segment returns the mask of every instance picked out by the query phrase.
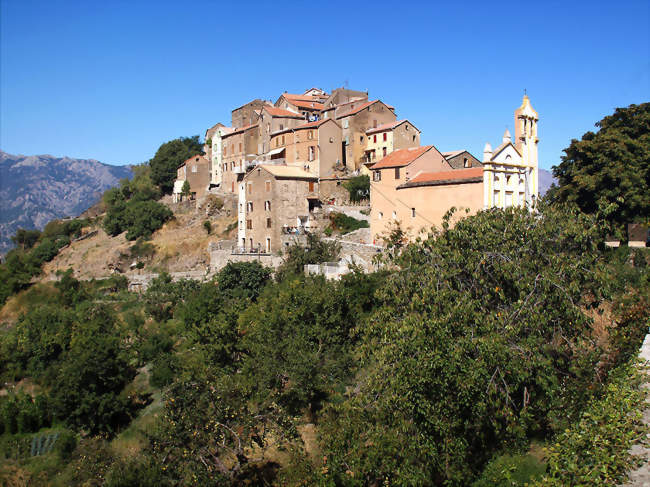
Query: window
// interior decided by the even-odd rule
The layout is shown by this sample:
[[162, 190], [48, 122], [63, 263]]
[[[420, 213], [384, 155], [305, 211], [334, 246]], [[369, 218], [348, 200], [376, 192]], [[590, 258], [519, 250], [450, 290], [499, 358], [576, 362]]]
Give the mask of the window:
[[315, 146], [309, 146], [309, 150], [308, 159], [309, 161], [313, 161], [315, 158]]
[[378, 212], [378, 218], [380, 221], [383, 217], [383, 213], [382, 212]]
[[198, 169], [196, 165], [192, 165], [191, 168], [191, 172], [193, 173], [197, 173]]
[[272, 226], [272, 222], [271, 218], [267, 218], [266, 221], [266, 228], [271, 228]]
[[315, 184], [313, 181], [309, 181], [309, 192], [314, 192]]
[[385, 147], [383, 147], [382, 151], [384, 158], [387, 154], [387, 148]]
[[282, 135], [281, 140], [282, 145], [286, 144], [285, 143], [285, 137], [286, 136]]
[[232, 182], [231, 187], [231, 192], [235, 193], [233, 192], [235, 192], [235, 184], [236, 183]]
[[464, 158], [464, 162], [463, 167], [466, 168], [470, 167], [469, 161], [468, 158]]
[[271, 201], [267, 201], [269, 200], [265, 201], [265, 211], [270, 211], [271, 209]]
[[377, 135], [375, 135], [377, 134], [373, 135], [373, 143], [376, 143], [377, 141]]
[[266, 192], [270, 192], [271, 190], [271, 181], [266, 181], [265, 184], [265, 188]]
[[387, 141], [387, 133], [383, 133], [383, 141]]
[[271, 240], [270, 238], [266, 238], [266, 252], [269, 253], [271, 252]]
[[345, 139], [345, 145], [349, 145], [349, 136], [346, 136]]
[[377, 120], [375, 119], [373, 119], [373, 128], [377, 128]]
[[411, 214], [412, 218], [415, 218], [416, 216], [416, 212], [415, 208], [411, 208]]
[[[246, 229], [251, 230], [252, 228], [252, 221], [251, 219], [247, 219], [246, 222]], [[251, 249], [252, 247], [252, 238], [251, 240]]]
[[313, 139], [313, 130], [309, 130], [308, 135], [308, 139], [311, 140]]
[[279, 139], [277, 138], [275, 138], [275, 143], [276, 149], [279, 145]]
[[253, 211], [253, 202], [249, 202], [251, 201], [247, 202], [247, 212], [249, 212], [249, 213]]
[[373, 180], [376, 181], [381, 181], [381, 171], [378, 170], [373, 172]]
[[416, 135], [413, 135], [412, 138], [412, 139], [415, 143], [416, 137]]
[[248, 194], [251, 194], [252, 192], [252, 183], [249, 182], [247, 186]]
[[400, 179], [400, 169], [401, 168], [397, 167], [395, 169], [395, 178], [396, 180]]
[[270, 123], [267, 123], [267, 128], [266, 130], [268, 134], [270, 131]]
[[347, 129], [349, 126], [349, 119], [347, 118], [346, 117], [343, 121], [343, 128]]
[[396, 211], [393, 211], [392, 214], [392, 219], [395, 220], [397, 219], [397, 216]]
[[242, 146], [241, 141], [238, 145], [238, 152], [241, 153], [242, 151]]

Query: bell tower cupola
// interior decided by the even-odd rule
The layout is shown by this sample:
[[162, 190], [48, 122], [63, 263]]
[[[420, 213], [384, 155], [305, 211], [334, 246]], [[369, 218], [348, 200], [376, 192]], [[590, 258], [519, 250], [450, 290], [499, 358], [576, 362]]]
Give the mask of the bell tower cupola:
[[525, 93], [521, 106], [514, 111], [515, 123], [515, 145], [521, 155], [522, 161], [522, 165], [527, 167], [529, 175], [528, 180], [530, 194], [537, 198], [538, 192], [538, 132], [537, 125], [539, 118], [537, 113], [533, 108], [528, 97]]

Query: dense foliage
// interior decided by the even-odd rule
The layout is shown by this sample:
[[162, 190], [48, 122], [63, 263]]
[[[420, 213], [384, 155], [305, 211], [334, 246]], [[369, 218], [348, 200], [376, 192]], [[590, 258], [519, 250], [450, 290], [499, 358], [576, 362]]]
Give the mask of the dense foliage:
[[359, 220], [353, 217], [343, 214], [344, 213], [333, 212], [330, 216], [330, 228], [344, 234], [354, 231], [361, 228], [368, 228], [369, 224], [367, 220]]
[[364, 200], [368, 200], [370, 197], [370, 180], [369, 176], [365, 175], [357, 176], [351, 178], [343, 184], [349, 193], [350, 201], [354, 202], [358, 202]]
[[155, 155], [149, 162], [151, 169], [151, 178], [154, 184], [158, 185], [164, 193], [171, 193], [179, 165], [192, 156], [203, 153], [203, 146], [199, 141], [199, 136], [182, 137], [163, 143], [158, 149]]
[[149, 167], [141, 166], [134, 169], [135, 176], [132, 180], [123, 180], [119, 187], [110, 189], [104, 194], [103, 199], [107, 209], [103, 224], [104, 228], [108, 234], [114, 236], [126, 231], [126, 238], [131, 241], [141, 237], [147, 238], [173, 216], [171, 210], [164, 205], [156, 201], [160, 196], [160, 191], [151, 180]]
[[0, 266], [0, 304], [4, 304], [8, 297], [29, 286], [32, 278], [40, 274], [42, 264], [51, 260], [56, 256], [61, 248], [66, 246], [70, 243], [70, 239], [79, 236], [83, 227], [89, 224], [88, 220], [78, 219], [69, 220], [54, 220], [48, 223], [43, 231], [18, 229], [12, 240], [19, 246], [7, 253], [3, 262]]
[[581, 140], [572, 140], [559, 165], [553, 168], [554, 176], [558, 178], [559, 187], [552, 191], [552, 197], [558, 201], [575, 202], [583, 212], [593, 214], [599, 211], [604, 212], [615, 229], [623, 230], [625, 224], [633, 222], [647, 222], [650, 217], [650, 130], [650, 102], [623, 108], [618, 108], [613, 115], [607, 116], [595, 125], [600, 129], [595, 133], [590, 131], [584, 134]]

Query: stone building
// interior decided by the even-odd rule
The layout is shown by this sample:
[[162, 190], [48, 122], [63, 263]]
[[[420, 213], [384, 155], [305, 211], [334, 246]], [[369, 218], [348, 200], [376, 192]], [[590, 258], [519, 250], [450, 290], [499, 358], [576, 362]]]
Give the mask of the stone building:
[[232, 130], [221, 137], [222, 143], [222, 159], [221, 164], [222, 170], [221, 183], [220, 187], [222, 191], [232, 193], [237, 193], [237, 182], [241, 180], [247, 169], [250, 166], [257, 160], [257, 153], [259, 129], [258, 124], [254, 124]]
[[336, 119], [342, 128], [342, 164], [346, 166], [350, 171], [355, 171], [361, 168], [365, 159], [365, 151], [367, 143], [367, 137], [366, 133], [369, 129], [373, 129], [385, 124], [391, 123], [396, 121], [395, 111], [379, 100], [362, 103], [359, 106], [354, 103], [349, 105], [354, 107], [340, 114], [336, 114]]
[[260, 110], [265, 106], [271, 106], [271, 103], [267, 101], [259, 99], [255, 99], [231, 111], [231, 126], [236, 129], [251, 125], [256, 123], [259, 117]]
[[321, 227], [322, 219], [318, 219], [320, 214], [320, 204], [318, 194], [318, 177], [298, 167], [261, 164], [247, 173], [239, 184], [238, 235], [238, 249], [243, 252], [251, 252], [274, 253], [283, 249], [291, 243], [292, 239]]
[[206, 130], [204, 138], [204, 152], [206, 158], [210, 164], [210, 170], [212, 171], [213, 154], [212, 151], [212, 139], [214, 135], [220, 128], [224, 127], [224, 124], [218, 123]]
[[324, 107], [322, 101], [323, 97], [316, 95], [305, 95], [291, 94], [284, 92], [278, 99], [274, 105], [275, 107], [301, 114], [306, 121], [313, 121], [318, 119], [321, 111]]
[[333, 90], [332, 92], [323, 103], [324, 105], [324, 110], [328, 111], [336, 106], [356, 101], [368, 101], [368, 93], [349, 89], [341, 87]]
[[209, 161], [203, 156], [197, 155], [186, 159], [177, 169], [177, 178], [174, 184], [172, 196], [173, 202], [180, 202], [185, 198], [182, 191], [185, 181], [189, 182], [190, 190], [189, 198], [192, 199], [200, 198], [207, 193], [210, 181]]
[[210, 150], [211, 158], [211, 179], [210, 186], [213, 187], [222, 188], [223, 175], [224, 171], [223, 160], [224, 151], [223, 144], [223, 137], [235, 130], [231, 127], [219, 126], [211, 135], [211, 152]]
[[368, 166], [380, 161], [395, 150], [420, 146], [420, 132], [412, 123], [407, 120], [401, 120], [384, 124], [375, 128], [371, 128], [366, 131], [366, 146], [364, 150], [364, 165], [362, 166], [364, 174], [369, 174]]
[[301, 114], [275, 107], [269, 106], [264, 106], [260, 112], [259, 127], [259, 139], [257, 153], [260, 157], [262, 161], [269, 161], [272, 155], [271, 152], [270, 141], [273, 134], [305, 123], [305, 117]]
[[457, 150], [459, 151], [443, 152], [442, 154], [447, 160], [450, 164], [453, 169], [469, 168], [476, 167], [482, 167], [483, 165], [479, 160], [466, 150]]
[[272, 159], [289, 165], [297, 166], [319, 177], [332, 176], [335, 172], [337, 167], [341, 168], [341, 128], [332, 118], [303, 124], [273, 133], [270, 142], [271, 150], [275, 153]]
[[506, 129], [501, 143], [494, 151], [489, 143], [486, 143], [483, 156], [485, 193], [484, 208], [497, 207], [503, 208], [515, 205], [532, 205], [538, 197], [538, 142], [537, 123], [539, 119], [537, 112], [532, 108], [528, 96], [524, 95], [522, 104], [515, 112], [515, 143], [512, 142], [510, 132]]

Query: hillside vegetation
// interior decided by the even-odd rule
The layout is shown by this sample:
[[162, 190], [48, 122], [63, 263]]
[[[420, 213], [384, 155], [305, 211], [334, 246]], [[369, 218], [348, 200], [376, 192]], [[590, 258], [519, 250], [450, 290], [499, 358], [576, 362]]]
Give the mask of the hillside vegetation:
[[[606, 203], [585, 214], [578, 205], [557, 196], [533, 208], [490, 209], [462, 218], [450, 211], [442, 226], [410, 243], [398, 224], [388, 235], [375, 272], [354, 271], [335, 282], [303, 274], [305, 263], [335, 261], [340, 246], [310, 233], [306, 247], [290, 246], [276, 272], [256, 262], [228, 264], [208, 282], [178, 280], [162, 272], [143, 293], [128, 292], [126, 277], [116, 274], [104, 280], [83, 280], [111, 260], [110, 248], [118, 251], [120, 265], [167, 270], [206, 243], [208, 233], [227, 231], [223, 202], [213, 200], [213, 223], [191, 210], [170, 215], [148, 167], [142, 167], [133, 179], [106, 193], [104, 218], [56, 222], [42, 233], [17, 232], [18, 247], [1, 267], [4, 324], [0, 345], [0, 485], [109, 486], [377, 486], [514, 487], [596, 486], [621, 484], [635, 462], [628, 450], [648, 433], [639, 420], [644, 403], [635, 357], [650, 324], [650, 257], [648, 249], [606, 248], [605, 237], [618, 223]], [[359, 223], [333, 216], [331, 229], [342, 232]], [[168, 155], [179, 152], [165, 150], [161, 174], [169, 176]], [[45, 279], [40, 269], [58, 273], [56, 282]], [[97, 235], [69, 243], [94, 228]]]

